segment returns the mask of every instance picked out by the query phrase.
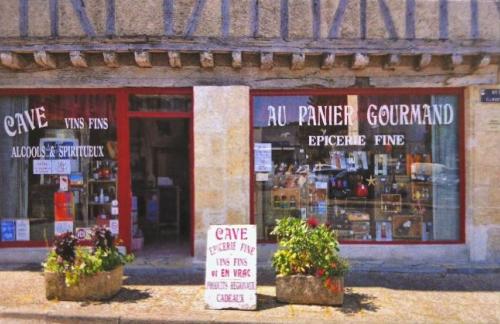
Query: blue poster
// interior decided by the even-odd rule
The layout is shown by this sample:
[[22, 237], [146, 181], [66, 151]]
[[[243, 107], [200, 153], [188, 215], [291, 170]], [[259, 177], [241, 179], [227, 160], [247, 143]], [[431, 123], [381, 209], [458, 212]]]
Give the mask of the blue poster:
[[15, 241], [15, 220], [2, 220], [1, 223], [1, 241]]

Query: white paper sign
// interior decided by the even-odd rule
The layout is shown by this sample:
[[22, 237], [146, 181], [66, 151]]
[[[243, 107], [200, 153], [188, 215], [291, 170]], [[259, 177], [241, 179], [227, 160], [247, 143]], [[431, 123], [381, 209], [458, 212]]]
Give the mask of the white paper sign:
[[52, 165], [51, 160], [33, 160], [33, 174], [38, 175], [51, 174], [52, 169]]
[[109, 220], [109, 228], [110, 232], [114, 235], [118, 235], [119, 233], [119, 221], [117, 220]]
[[71, 174], [71, 160], [46, 160], [40, 159], [38, 160], [33, 160], [33, 174], [37, 175], [52, 174]]
[[67, 232], [73, 232], [73, 222], [71, 221], [55, 221], [54, 226], [54, 231], [55, 235], [58, 235], [63, 234]]
[[59, 179], [59, 190], [62, 191], [68, 191], [69, 187], [69, 181], [68, 176], [60, 176]]
[[254, 143], [254, 166], [255, 172], [272, 172], [273, 168], [272, 157], [272, 143]]
[[267, 173], [256, 173], [256, 181], [258, 181], [265, 182], [269, 180], [269, 174]]
[[207, 308], [212, 309], [232, 309], [255, 310], [257, 306], [256, 293], [256, 264], [257, 258], [256, 225], [213, 225], [209, 227], [207, 235], [207, 247], [205, 289], [205, 303]]
[[30, 239], [30, 227], [29, 220], [27, 219], [17, 219], [16, 222], [16, 240], [19, 241], [29, 241]]
[[71, 160], [52, 160], [52, 174], [70, 174], [71, 172]]

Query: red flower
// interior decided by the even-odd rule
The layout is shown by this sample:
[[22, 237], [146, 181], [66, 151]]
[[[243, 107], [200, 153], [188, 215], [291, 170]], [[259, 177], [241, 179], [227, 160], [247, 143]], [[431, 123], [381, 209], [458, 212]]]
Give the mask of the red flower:
[[318, 269], [316, 272], [316, 276], [320, 277], [324, 275], [325, 271], [324, 269]]
[[319, 221], [313, 216], [309, 217], [311, 218], [308, 218], [307, 222], [308, 226], [311, 226], [309, 227], [314, 228], [318, 226], [319, 225]]

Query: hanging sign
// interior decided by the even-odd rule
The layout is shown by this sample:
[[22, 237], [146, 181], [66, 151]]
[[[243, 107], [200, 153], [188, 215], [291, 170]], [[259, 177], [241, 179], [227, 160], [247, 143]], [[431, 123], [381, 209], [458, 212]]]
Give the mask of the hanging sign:
[[256, 257], [257, 253], [256, 236], [256, 225], [213, 225], [209, 227], [207, 235], [207, 246], [205, 288], [205, 303], [207, 308], [212, 309], [232, 309], [255, 310], [257, 305], [256, 300]]

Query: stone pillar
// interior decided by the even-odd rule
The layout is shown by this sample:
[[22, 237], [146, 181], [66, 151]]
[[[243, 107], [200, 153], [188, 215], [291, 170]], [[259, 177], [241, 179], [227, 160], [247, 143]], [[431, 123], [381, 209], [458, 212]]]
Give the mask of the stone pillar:
[[249, 87], [245, 86], [199, 86], [194, 88], [194, 166], [195, 236], [194, 243], [196, 260], [204, 260], [206, 247], [206, 235], [209, 225], [222, 224], [246, 224], [250, 222], [250, 165], [249, 128], [250, 124]]
[[500, 144], [500, 103], [481, 103], [481, 89], [500, 89], [500, 85], [473, 86], [468, 88], [466, 94], [466, 107], [471, 110], [468, 135], [466, 132], [467, 171], [468, 175], [467, 180], [467, 240], [470, 250], [470, 259], [474, 262], [500, 262]]

